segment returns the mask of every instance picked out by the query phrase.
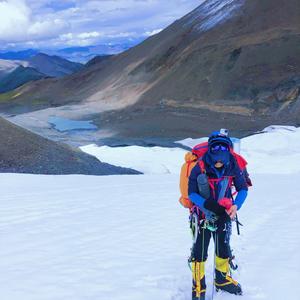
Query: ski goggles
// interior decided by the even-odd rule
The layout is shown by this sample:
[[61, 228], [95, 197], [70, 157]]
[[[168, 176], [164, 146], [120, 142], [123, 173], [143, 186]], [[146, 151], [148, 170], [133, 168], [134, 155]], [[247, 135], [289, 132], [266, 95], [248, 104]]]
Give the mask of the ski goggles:
[[229, 151], [229, 149], [227, 145], [220, 144], [216, 144], [216, 145], [211, 146], [211, 152], [215, 153], [216, 152], [223, 151], [221, 152]]

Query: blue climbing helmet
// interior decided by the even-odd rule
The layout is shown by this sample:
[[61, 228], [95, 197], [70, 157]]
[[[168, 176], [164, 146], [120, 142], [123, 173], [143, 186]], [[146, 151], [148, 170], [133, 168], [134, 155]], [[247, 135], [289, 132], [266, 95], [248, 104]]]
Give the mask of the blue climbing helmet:
[[214, 132], [210, 135], [208, 142], [208, 150], [207, 154], [208, 158], [208, 162], [214, 165], [218, 162], [220, 162], [224, 165], [227, 165], [230, 161], [230, 151], [233, 147], [233, 144], [228, 135], [228, 130], [224, 129], [220, 129], [222, 130]]
[[230, 148], [233, 148], [233, 144], [231, 140], [228, 135], [228, 130], [226, 129], [221, 129], [220, 131], [216, 131], [211, 134], [208, 140], [208, 144], [209, 148], [217, 143], [226, 145]]

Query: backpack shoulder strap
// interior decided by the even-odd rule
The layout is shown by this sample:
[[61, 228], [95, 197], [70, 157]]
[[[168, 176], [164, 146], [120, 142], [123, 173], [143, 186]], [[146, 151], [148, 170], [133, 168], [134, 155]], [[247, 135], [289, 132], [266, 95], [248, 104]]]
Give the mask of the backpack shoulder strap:
[[200, 168], [202, 174], [205, 174], [206, 172], [204, 161], [203, 161], [201, 157], [199, 160], [198, 158], [198, 164]]

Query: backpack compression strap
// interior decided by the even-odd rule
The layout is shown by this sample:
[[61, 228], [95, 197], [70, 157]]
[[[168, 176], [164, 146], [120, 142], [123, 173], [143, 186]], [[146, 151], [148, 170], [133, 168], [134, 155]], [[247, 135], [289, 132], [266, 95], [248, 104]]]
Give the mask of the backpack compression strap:
[[201, 157], [199, 160], [198, 158], [198, 164], [200, 168], [202, 174], [206, 174], [206, 171], [204, 162]]

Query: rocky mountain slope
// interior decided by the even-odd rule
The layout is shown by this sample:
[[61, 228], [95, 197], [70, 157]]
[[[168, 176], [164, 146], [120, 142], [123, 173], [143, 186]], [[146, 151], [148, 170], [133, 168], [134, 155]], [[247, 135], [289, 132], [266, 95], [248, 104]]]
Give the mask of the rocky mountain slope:
[[48, 140], [30, 132], [0, 118], [0, 172], [34, 173], [37, 174], [77, 174], [100, 175], [125, 174], [138, 174], [134, 170], [113, 166], [99, 161], [93, 157], [79, 150], [75, 150], [67, 146]]
[[[3, 96], [1, 110], [6, 112], [27, 111], [69, 104], [78, 104], [78, 115], [89, 114], [94, 116], [94, 120], [103, 126], [118, 131], [120, 136], [166, 136], [183, 137], [187, 135], [199, 135], [203, 129], [211, 130], [220, 124], [236, 130], [238, 125], [243, 132], [258, 129], [271, 122], [299, 123], [300, 101], [300, 5], [299, 0], [207, 0], [199, 7], [158, 34], [151, 37], [139, 45], [119, 55], [93, 65], [77, 73], [59, 80], [55, 79], [46, 79], [24, 86], [12, 94]], [[81, 104], [85, 107], [83, 114]], [[38, 100], [39, 106], [34, 105]]]
[[113, 55], [98, 55], [96, 56], [90, 60], [85, 64], [85, 67], [91, 67], [93, 65], [99, 64], [103, 62], [108, 59], [112, 58]]

